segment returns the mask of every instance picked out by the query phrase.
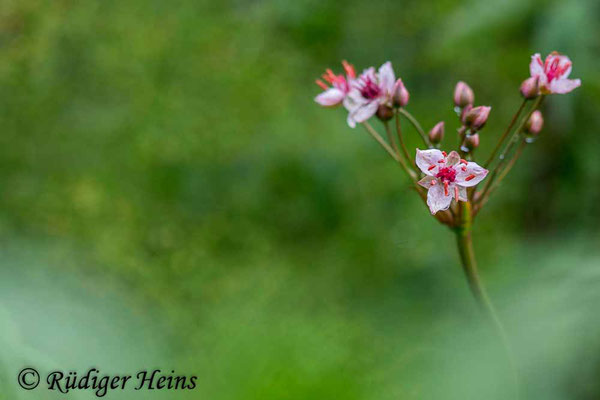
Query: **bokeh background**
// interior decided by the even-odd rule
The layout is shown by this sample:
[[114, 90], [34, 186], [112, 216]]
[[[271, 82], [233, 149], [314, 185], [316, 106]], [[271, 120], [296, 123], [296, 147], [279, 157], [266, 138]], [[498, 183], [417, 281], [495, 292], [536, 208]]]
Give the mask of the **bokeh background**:
[[[541, 137], [525, 154], [478, 220], [473, 234], [482, 274], [509, 333], [523, 382], [523, 399], [600, 399], [600, 115], [600, 4], [596, 1], [361, 1], [309, 0], [221, 1], [173, 0], [83, 1], [1, 0], [0, 15], [0, 399], [95, 398], [92, 392], [70, 393], [65, 397], [40, 388], [27, 393], [15, 384], [18, 371], [29, 364], [46, 373], [54, 369], [83, 372], [94, 365], [104, 373], [130, 373], [155, 368], [198, 377], [198, 388], [189, 392], [111, 391], [106, 398], [275, 399], [514, 399], [503, 350], [482, 319], [462, 277], [452, 233], [429, 216], [402, 173], [362, 129], [348, 129], [343, 110], [324, 110], [312, 101], [319, 90], [313, 79], [346, 58], [360, 69], [390, 60], [412, 94], [409, 109], [428, 129], [441, 119], [447, 122], [447, 146], [455, 146], [452, 90], [457, 80], [466, 80], [476, 91], [476, 103], [493, 106], [480, 151], [486, 155], [519, 104], [518, 84], [528, 76], [529, 55], [559, 50], [573, 58], [573, 77], [582, 78], [583, 86], [569, 95], [549, 97], [544, 106], [546, 125]], [[419, 145], [417, 134], [407, 129], [410, 148]]]

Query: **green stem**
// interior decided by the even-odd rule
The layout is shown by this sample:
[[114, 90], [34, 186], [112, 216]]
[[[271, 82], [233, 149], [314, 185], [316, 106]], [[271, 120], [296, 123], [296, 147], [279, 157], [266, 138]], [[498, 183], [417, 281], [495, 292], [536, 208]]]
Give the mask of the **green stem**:
[[399, 142], [402, 149], [406, 158], [411, 166], [411, 168], [414, 164], [414, 162], [411, 157], [404, 142], [402, 133], [401, 128], [399, 113], [395, 113], [395, 115], [396, 129]]
[[516, 113], [514, 115], [509, 125], [503, 134], [486, 163], [483, 165], [486, 169], [494, 159], [497, 153], [500, 149], [506, 138], [510, 132], [522, 111], [527, 103], [528, 99], [524, 99]]
[[462, 266], [468, 282], [469, 287], [481, 310], [488, 319], [494, 328], [505, 349], [515, 383], [515, 389], [518, 399], [519, 388], [517, 372], [512, 351], [504, 328], [487, 293], [479, 275], [472, 240], [472, 211], [470, 202], [459, 202], [459, 222], [455, 229], [458, 248]]
[[518, 140], [520, 135], [531, 115], [542, 103], [545, 97], [544, 95], [540, 95], [537, 99], [532, 107], [526, 115], [522, 119], [518, 127], [517, 127], [508, 143], [499, 157], [499, 163], [495, 167], [490, 176], [487, 180], [483, 190], [476, 200], [479, 204], [476, 206], [478, 212], [481, 208], [481, 200], [487, 197], [488, 193], [501, 171], [500, 171], [504, 164], [507, 155]]
[[433, 148], [433, 146], [428, 137], [419, 123], [410, 113], [403, 108], [399, 108], [398, 111], [405, 116], [414, 127], [417, 131], [423, 140], [425, 144], [428, 148]]

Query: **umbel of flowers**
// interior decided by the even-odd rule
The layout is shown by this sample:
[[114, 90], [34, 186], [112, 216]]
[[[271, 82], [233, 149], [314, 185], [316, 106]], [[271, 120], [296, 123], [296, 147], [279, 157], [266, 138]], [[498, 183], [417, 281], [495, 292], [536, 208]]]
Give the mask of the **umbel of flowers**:
[[[491, 111], [491, 106], [476, 105], [474, 93], [467, 83], [461, 81], [456, 84], [453, 96], [454, 109], [458, 117], [456, 146], [454, 150], [442, 145], [445, 138], [445, 122], [439, 122], [426, 133], [419, 122], [406, 108], [409, 102], [409, 93], [401, 79], [397, 79], [389, 61], [377, 69], [371, 66], [358, 75], [352, 65], [343, 60], [344, 74], [337, 74], [329, 69], [316, 82], [324, 90], [314, 98], [317, 103], [325, 107], [342, 106], [347, 112], [347, 123], [352, 129], [360, 124], [403, 169], [417, 193], [437, 220], [453, 229], [456, 233], [458, 249], [470, 288], [484, 311], [491, 320], [510, 353], [507, 337], [479, 278], [472, 244], [471, 227], [474, 219], [513, 167], [526, 146], [535, 141], [543, 126], [543, 115], [538, 109], [547, 95], [568, 93], [581, 85], [580, 79], [568, 79], [573, 65], [567, 56], [553, 52], [544, 59], [537, 53], [532, 56], [529, 66], [530, 76], [522, 82], [519, 90], [523, 99], [517, 110], [498, 140], [490, 155], [480, 164], [475, 160], [480, 141], [479, 133], [485, 126]], [[405, 144], [402, 127], [405, 119], [422, 138], [423, 148], [409, 151]], [[372, 118], [379, 120], [382, 124], [386, 139], [371, 123]], [[485, 138], [492, 137], [486, 133]]]

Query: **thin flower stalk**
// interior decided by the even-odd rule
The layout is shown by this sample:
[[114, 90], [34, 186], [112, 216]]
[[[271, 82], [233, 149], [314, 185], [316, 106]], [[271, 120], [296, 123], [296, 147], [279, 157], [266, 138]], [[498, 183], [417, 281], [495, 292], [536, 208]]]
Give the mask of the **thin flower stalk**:
[[415, 117], [405, 109], [404, 108], [400, 108], [399, 107], [398, 112], [405, 116], [417, 131], [421, 137], [425, 145], [429, 148], [433, 148], [432, 144], [427, 136], [427, 135]]

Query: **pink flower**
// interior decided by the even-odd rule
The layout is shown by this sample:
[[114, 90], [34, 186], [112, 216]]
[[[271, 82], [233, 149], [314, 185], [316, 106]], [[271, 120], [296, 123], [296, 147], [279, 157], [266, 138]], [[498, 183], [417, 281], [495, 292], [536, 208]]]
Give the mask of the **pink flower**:
[[567, 79], [572, 69], [572, 64], [569, 58], [565, 55], [561, 55], [557, 52], [553, 52], [546, 57], [543, 63], [539, 53], [534, 54], [531, 58], [530, 69], [531, 77], [538, 77], [540, 90], [544, 94], [553, 94], [551, 93], [565, 94], [582, 85], [580, 79]]
[[[322, 75], [324, 82], [320, 79], [316, 79], [316, 83], [325, 91], [315, 97], [315, 101], [321, 105], [327, 107], [332, 107], [341, 104], [351, 89], [351, 83], [356, 77], [354, 66], [343, 60], [342, 64], [345, 70], [346, 76], [340, 74], [336, 76], [331, 69], [327, 69], [325, 74]], [[331, 87], [326, 84], [325, 82], [331, 85]]]
[[434, 214], [441, 210], [445, 210], [449, 208], [453, 198], [457, 201], [468, 201], [466, 188], [474, 186], [481, 182], [489, 172], [474, 162], [469, 162], [460, 158], [459, 154], [453, 150], [448, 156], [446, 153], [436, 149], [424, 150], [424, 151], [417, 149], [416, 160], [416, 164], [426, 176], [419, 181], [420, 185], [428, 189], [427, 203], [432, 214]]
[[392, 100], [396, 78], [390, 62], [385, 62], [376, 73], [373, 67], [367, 69], [355, 80], [351, 84], [351, 89], [344, 101], [344, 105], [349, 112], [347, 121], [350, 127], [354, 128], [356, 124], [364, 122], [375, 114], [380, 104], [392, 106]]

